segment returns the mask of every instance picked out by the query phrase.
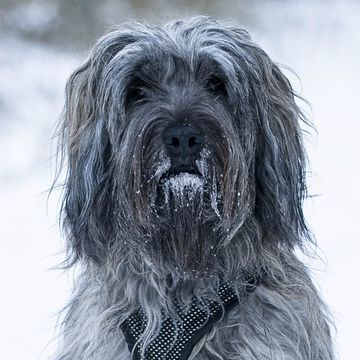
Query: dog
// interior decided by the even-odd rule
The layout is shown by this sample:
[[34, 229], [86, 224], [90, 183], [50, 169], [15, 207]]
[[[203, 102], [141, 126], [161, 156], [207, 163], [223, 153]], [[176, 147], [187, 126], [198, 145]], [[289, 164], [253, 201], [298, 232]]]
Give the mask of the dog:
[[117, 27], [98, 41], [85, 63], [72, 74], [66, 86], [66, 100], [60, 127], [60, 151], [67, 170], [62, 205], [62, 222], [67, 241], [67, 267], [76, 266], [79, 271], [71, 301], [62, 320], [61, 343], [55, 358], [63, 360], [164, 359], [333, 360], [331, 316], [314, 285], [306, 267], [295, 254], [314, 239], [304, 219], [302, 204], [307, 195], [306, 181], [306, 161], [301, 124], [310, 124], [295, 101], [296, 96], [287, 78], [263, 50], [254, 43], [248, 33], [236, 24], [202, 16], [158, 25], [129, 22]]

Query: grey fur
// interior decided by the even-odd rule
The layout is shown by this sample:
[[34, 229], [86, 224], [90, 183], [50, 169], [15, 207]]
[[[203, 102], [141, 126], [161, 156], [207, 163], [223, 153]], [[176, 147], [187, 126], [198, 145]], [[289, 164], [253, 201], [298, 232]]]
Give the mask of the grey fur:
[[[68, 266], [79, 264], [82, 272], [77, 279], [72, 301], [66, 309], [61, 344], [56, 359], [131, 359], [119, 326], [140, 304], [149, 320], [142, 339], [145, 348], [160, 328], [162, 309], [175, 318], [169, 295], [174, 293], [181, 303], [188, 304], [191, 294], [203, 299], [215, 299], [220, 280], [232, 281], [241, 301], [194, 349], [191, 359], [225, 359], [328, 360], [333, 358], [328, 311], [319, 296], [303, 263], [296, 258], [295, 251], [313, 240], [303, 217], [302, 204], [306, 196], [305, 173], [305, 157], [300, 126], [301, 121], [307, 122], [295, 102], [295, 95], [288, 80], [262, 49], [253, 43], [247, 32], [235, 25], [205, 17], [198, 17], [187, 20], [172, 22], [163, 26], [145, 25], [133, 22], [118, 27], [98, 41], [85, 64], [74, 72], [67, 84], [66, 103], [60, 130], [61, 154], [68, 164], [62, 215], [68, 243]], [[196, 164], [201, 176], [201, 184], [190, 185], [178, 195], [172, 186], [159, 185], [171, 166], [161, 136], [166, 127], [178, 121], [196, 123], [206, 135], [206, 146]], [[247, 297], [242, 296], [245, 284], [244, 273], [262, 277], [261, 285]]]

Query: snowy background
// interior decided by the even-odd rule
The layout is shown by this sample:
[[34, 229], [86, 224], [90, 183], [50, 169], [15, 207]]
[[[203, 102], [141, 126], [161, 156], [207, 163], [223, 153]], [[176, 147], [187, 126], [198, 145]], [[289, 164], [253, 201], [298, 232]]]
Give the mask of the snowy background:
[[73, 69], [80, 64], [96, 38], [109, 26], [127, 18], [146, 19], [153, 21], [173, 18], [181, 15], [208, 14], [223, 18], [231, 17], [239, 20], [275, 61], [290, 66], [302, 81], [287, 73], [296, 89], [313, 105], [310, 114], [318, 133], [308, 139], [307, 145], [311, 164], [310, 193], [319, 195], [306, 202], [307, 219], [316, 236], [323, 260], [310, 261], [314, 279], [320, 288], [333, 313], [337, 327], [336, 343], [339, 360], [359, 360], [358, 340], [360, 319], [359, 252], [360, 248], [359, 189], [360, 161], [359, 119], [360, 93], [360, 3], [356, 1], [205, 1], [174, 1], [108, 0], [100, 2], [93, 0], [54, 0], [20, 1], [0, 0], [0, 223], [1, 233], [0, 272], [1, 276], [0, 319], [0, 358], [14, 360], [31, 359], [48, 359], [56, 345], [55, 334], [56, 314], [69, 298], [70, 276], [52, 268], [62, 260], [63, 241], [60, 237], [57, 222], [57, 194], [51, 197], [47, 206], [47, 191], [54, 175], [54, 146], [51, 142], [55, 124], [62, 107], [65, 82]]

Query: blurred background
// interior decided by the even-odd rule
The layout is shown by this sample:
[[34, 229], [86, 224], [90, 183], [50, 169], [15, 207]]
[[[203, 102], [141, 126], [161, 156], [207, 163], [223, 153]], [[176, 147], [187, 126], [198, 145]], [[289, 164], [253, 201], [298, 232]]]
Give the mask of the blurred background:
[[69, 75], [85, 58], [96, 39], [113, 25], [127, 19], [135, 19], [156, 22], [197, 14], [206, 14], [221, 18], [235, 18], [251, 33], [256, 43], [262, 46], [276, 62], [287, 65], [297, 73], [298, 77], [285, 70], [295, 89], [311, 103], [312, 108], [307, 110], [318, 131], [306, 139], [311, 166], [308, 180], [311, 194], [318, 195], [306, 201], [307, 219], [317, 239], [322, 259], [306, 260], [311, 267], [314, 279], [320, 288], [333, 313], [338, 330], [336, 341], [338, 358], [350, 360], [359, 359], [357, 345], [360, 319], [359, 254], [360, 247], [359, 212], [360, 195], [359, 186], [360, 165], [359, 126], [360, 42], [360, 3], [356, 1], [299, 1], [185, 0], [181, 1], [147, 0], [0, 0], [0, 237], [1, 241], [0, 264], [1, 283], [0, 316], [0, 359], [48, 359], [56, 345], [55, 334], [56, 314], [68, 300], [71, 276], [51, 269], [63, 259], [64, 242], [59, 235], [57, 219], [59, 193], [55, 192], [47, 204], [47, 192], [54, 176], [54, 145], [51, 141], [63, 102], [64, 86]]

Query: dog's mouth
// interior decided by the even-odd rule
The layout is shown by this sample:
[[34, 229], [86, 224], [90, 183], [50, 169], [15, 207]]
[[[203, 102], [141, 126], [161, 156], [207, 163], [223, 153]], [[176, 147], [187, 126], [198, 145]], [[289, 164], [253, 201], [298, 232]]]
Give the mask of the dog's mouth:
[[218, 217], [220, 217], [218, 206], [219, 197], [218, 186], [214, 164], [212, 166], [210, 153], [207, 149], [203, 149], [199, 158], [194, 161], [189, 163], [173, 164], [165, 155], [148, 181], [154, 180], [151, 194], [151, 203], [157, 210], [170, 210], [176, 212], [181, 209], [186, 209], [194, 214], [201, 213], [203, 205], [210, 206]]
[[178, 167], [170, 169], [163, 174], [158, 182], [162, 185], [171, 179], [181, 178], [185, 179], [187, 174], [189, 178], [193, 178], [197, 177], [201, 178], [203, 176], [202, 175], [196, 168], [188, 166], [178, 166]]
[[165, 204], [174, 200], [177, 206], [183, 207], [184, 205], [189, 206], [189, 203], [197, 197], [202, 198], [204, 190], [204, 180], [200, 173], [196, 169], [187, 167], [180, 167], [173, 169], [171, 169], [167, 172], [161, 177], [160, 182], [161, 188], [164, 195]]

